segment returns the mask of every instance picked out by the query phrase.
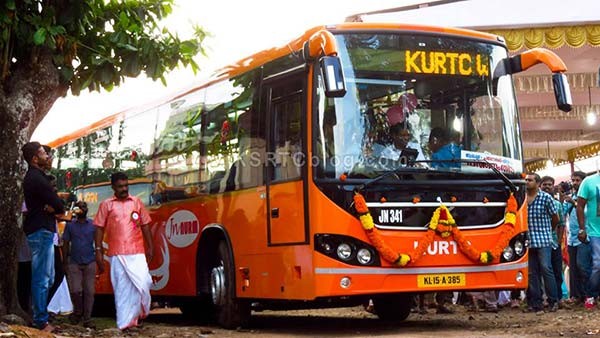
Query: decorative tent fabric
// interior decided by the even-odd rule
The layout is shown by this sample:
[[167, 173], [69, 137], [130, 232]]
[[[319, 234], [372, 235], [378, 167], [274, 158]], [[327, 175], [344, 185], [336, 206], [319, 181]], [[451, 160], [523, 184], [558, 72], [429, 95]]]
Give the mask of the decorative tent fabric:
[[[542, 75], [519, 75], [514, 77], [515, 89], [518, 93], [553, 93], [553, 87], [552, 78], [551, 74], [544, 74]], [[569, 84], [572, 91], [587, 91], [589, 87], [597, 87], [598, 79], [598, 75], [597, 71], [592, 73], [566, 73]]]
[[587, 44], [595, 47], [600, 46], [600, 25], [576, 25], [572, 26], [561, 26], [542, 28], [527, 28], [503, 30], [489, 30], [490, 33], [503, 36], [510, 51], [516, 51], [525, 48], [545, 47], [554, 49], [559, 48], [566, 44], [572, 47], [581, 47]]

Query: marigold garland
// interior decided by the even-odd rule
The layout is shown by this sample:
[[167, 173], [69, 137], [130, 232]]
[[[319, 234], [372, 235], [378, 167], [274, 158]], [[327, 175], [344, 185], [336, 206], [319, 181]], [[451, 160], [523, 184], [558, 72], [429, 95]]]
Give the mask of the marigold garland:
[[471, 260], [485, 264], [489, 264], [499, 259], [504, 249], [508, 244], [514, 233], [514, 228], [516, 220], [517, 203], [513, 193], [508, 197], [505, 215], [505, 221], [502, 226], [500, 238], [497, 242], [495, 247], [490, 250], [485, 251], [481, 251], [475, 248], [470, 241], [466, 239], [460, 231], [447, 207], [442, 204], [435, 210], [433, 214], [424, 237], [413, 250], [407, 253], [399, 253], [389, 247], [381, 237], [375, 225], [363, 195], [355, 191], [354, 200], [354, 206], [359, 215], [359, 218], [365, 232], [371, 243], [377, 250], [383, 259], [395, 265], [403, 267], [410, 263], [415, 263], [418, 259], [424, 255], [425, 251], [433, 241], [436, 234], [445, 240], [455, 239], [460, 250]]

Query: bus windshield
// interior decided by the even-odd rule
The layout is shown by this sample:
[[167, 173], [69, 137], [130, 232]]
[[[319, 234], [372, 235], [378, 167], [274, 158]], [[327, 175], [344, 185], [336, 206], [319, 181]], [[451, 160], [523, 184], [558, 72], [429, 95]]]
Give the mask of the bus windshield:
[[509, 55], [504, 47], [486, 42], [453, 37], [412, 34], [393, 34], [388, 32], [379, 34], [363, 33], [337, 34], [336, 38], [346, 80], [347, 92], [343, 98], [326, 98], [323, 89], [322, 79], [318, 77], [316, 120], [313, 155], [317, 168], [317, 177], [336, 178], [343, 174], [353, 177], [368, 177], [392, 170], [397, 171], [412, 167], [429, 171], [450, 171], [490, 174], [489, 164], [503, 172], [518, 174], [522, 172], [522, 153], [515, 96], [511, 76], [493, 77], [496, 67]]

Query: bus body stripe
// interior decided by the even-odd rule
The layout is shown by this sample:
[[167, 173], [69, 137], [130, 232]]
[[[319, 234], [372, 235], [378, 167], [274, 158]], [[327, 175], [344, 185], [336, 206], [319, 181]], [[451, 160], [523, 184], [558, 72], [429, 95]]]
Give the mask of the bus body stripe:
[[396, 268], [315, 268], [315, 274], [322, 275], [340, 274], [349, 275], [395, 275], [428, 274], [455, 273], [485, 272], [506, 271], [527, 268], [528, 264], [527, 262], [516, 264], [508, 264], [485, 266], [467, 266], [426, 268], [404, 268], [400, 269]]

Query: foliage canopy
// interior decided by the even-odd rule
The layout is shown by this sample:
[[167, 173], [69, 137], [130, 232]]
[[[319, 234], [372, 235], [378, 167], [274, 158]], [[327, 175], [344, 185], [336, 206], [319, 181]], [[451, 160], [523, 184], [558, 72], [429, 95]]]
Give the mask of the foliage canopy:
[[183, 40], [159, 25], [159, 21], [172, 12], [173, 0], [5, 0], [0, 7], [0, 77], [3, 83], [20, 67], [34, 64], [40, 53], [50, 51], [54, 64], [60, 73], [62, 83], [71, 89], [72, 93], [76, 95], [83, 89], [96, 90], [104, 89], [109, 91], [120, 84], [124, 77], [135, 77], [144, 72], [148, 77], [165, 83], [164, 73], [176, 67], [180, 64], [191, 67], [195, 73], [199, 67], [192, 58], [199, 53], [205, 54], [201, 45], [206, 33], [199, 27], [194, 27], [195, 34], [194, 39]]

